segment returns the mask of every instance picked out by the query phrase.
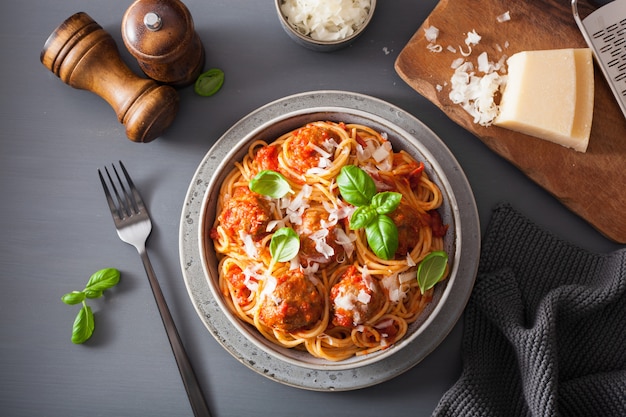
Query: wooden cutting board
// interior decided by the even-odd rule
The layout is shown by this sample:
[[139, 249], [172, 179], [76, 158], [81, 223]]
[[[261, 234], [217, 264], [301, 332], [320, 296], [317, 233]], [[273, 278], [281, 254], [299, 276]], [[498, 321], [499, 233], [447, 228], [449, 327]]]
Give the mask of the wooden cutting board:
[[[497, 61], [503, 55], [510, 56], [518, 51], [580, 47], [587, 46], [574, 20], [569, 0], [442, 0], [402, 50], [395, 63], [395, 68], [400, 77], [419, 93], [434, 103], [454, 121], [472, 133], [492, 150], [516, 166], [528, 176], [606, 236], [619, 243], [626, 243], [626, 120], [599, 69], [595, 67], [595, 89], [594, 116], [589, 147], [585, 154], [552, 143], [494, 126], [484, 127], [474, 123], [472, 117], [458, 105], [452, 103], [449, 98], [452, 61], [462, 55], [447, 50], [448, 44], [458, 50], [460, 45], [467, 49], [464, 42], [468, 32], [474, 30], [483, 37], [468, 58], [476, 65], [476, 57], [485, 50], [492, 61]], [[436, 43], [443, 47], [443, 51], [439, 53], [429, 51], [423, 28], [434, 26], [441, 30]], [[594, 9], [587, 1], [579, 2], [579, 13], [585, 17]], [[496, 17], [508, 11], [511, 18], [508, 22], [498, 23]]]

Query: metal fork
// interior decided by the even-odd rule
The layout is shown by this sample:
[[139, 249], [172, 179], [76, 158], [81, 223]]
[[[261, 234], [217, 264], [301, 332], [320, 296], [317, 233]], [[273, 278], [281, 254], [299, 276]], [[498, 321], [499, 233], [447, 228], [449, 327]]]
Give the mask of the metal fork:
[[116, 199], [114, 200], [102, 172], [98, 168], [98, 172], [117, 232], [121, 240], [135, 247], [141, 257], [154, 296], [189, 399], [195, 417], [210, 417], [210, 413], [197, 379], [182, 343], [148, 256], [146, 249], [146, 241], [152, 230], [152, 223], [144, 203], [139, 193], [135, 187], [123, 163], [118, 161], [127, 185], [126, 187], [115, 166], [112, 164], [113, 176], [106, 167], [104, 169]]

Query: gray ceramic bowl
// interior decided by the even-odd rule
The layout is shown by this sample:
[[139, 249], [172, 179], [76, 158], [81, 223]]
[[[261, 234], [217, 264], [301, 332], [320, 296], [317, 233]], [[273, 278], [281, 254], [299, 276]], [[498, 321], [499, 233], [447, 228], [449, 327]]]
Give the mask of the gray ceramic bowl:
[[[314, 390], [346, 390], [375, 384], [397, 375], [413, 366], [431, 352], [445, 337], [459, 318], [471, 293], [479, 257], [480, 235], [477, 212], [471, 189], [460, 167], [451, 153], [434, 133], [412, 116], [389, 103], [367, 96], [342, 91], [324, 91], [298, 94], [271, 103], [248, 115], [229, 130], [209, 151], [192, 180], [181, 221], [181, 261], [190, 296], [200, 316], [211, 332], [222, 345], [245, 365], [266, 376], [286, 384]], [[419, 160], [424, 161], [431, 176], [444, 192], [444, 204], [440, 210], [443, 219], [450, 227], [444, 245], [451, 258], [450, 276], [442, 285], [438, 285], [432, 303], [418, 321], [410, 325], [408, 335], [389, 349], [335, 363], [315, 358], [308, 353], [279, 347], [265, 340], [256, 330], [240, 321], [229, 312], [218, 288], [217, 258], [211, 241], [205, 235], [213, 224], [219, 187], [227, 174], [246, 152], [250, 143], [258, 139], [270, 141], [281, 134], [315, 120], [328, 120], [361, 123], [387, 133], [396, 150], [404, 149]]]
[[281, 25], [290, 38], [300, 45], [309, 49], [320, 52], [331, 52], [345, 47], [349, 45], [358, 37], [362, 34], [372, 19], [376, 6], [376, 0], [370, 0], [370, 7], [366, 18], [362, 24], [351, 34], [339, 40], [331, 40], [327, 41], [321, 40], [317, 40], [310, 36], [299, 31], [293, 23], [289, 21], [281, 9], [281, 5], [287, 0], [276, 0], [275, 3], [277, 13]]

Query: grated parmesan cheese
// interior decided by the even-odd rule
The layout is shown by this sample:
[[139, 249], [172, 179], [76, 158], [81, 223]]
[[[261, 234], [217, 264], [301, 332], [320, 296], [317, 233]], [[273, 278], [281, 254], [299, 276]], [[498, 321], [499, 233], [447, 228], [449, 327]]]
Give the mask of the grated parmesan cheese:
[[256, 258], [258, 254], [257, 248], [251, 235], [246, 233], [242, 231], [238, 231], [241, 239], [244, 244], [244, 249], [248, 257], [252, 258]]
[[334, 255], [334, 250], [331, 246], [327, 244], [326, 239], [329, 234], [329, 230], [323, 228], [308, 236], [309, 238], [315, 242], [315, 248], [317, 252], [321, 254], [324, 258], [328, 259]]
[[429, 27], [424, 28], [425, 35], [425, 39], [430, 42], [435, 42], [437, 39], [439, 35], [439, 30], [437, 27], [433, 26], [429, 26]]
[[439, 53], [443, 51], [443, 47], [435, 42], [439, 35], [439, 29], [434, 26], [424, 27], [424, 33], [425, 39], [429, 42], [427, 46], [428, 50], [435, 53]]
[[465, 40], [465, 44], [468, 46], [477, 45], [480, 41], [483, 38], [478, 34], [476, 33], [475, 29], [470, 32], [467, 33], [467, 36]]
[[495, 93], [501, 89], [506, 83], [506, 76], [501, 76], [496, 72], [492, 72], [481, 77], [475, 74], [473, 65], [469, 62], [465, 62], [456, 69], [451, 79], [452, 88], [449, 96], [453, 103], [461, 105], [474, 118], [474, 122], [483, 126], [488, 126], [492, 124], [499, 111], [494, 99]]
[[263, 275], [259, 271], [263, 268], [263, 264], [256, 264], [254, 265], [248, 265], [243, 272], [245, 277], [244, 281], [244, 285], [252, 292], [256, 292], [258, 288], [259, 282], [264, 279]]
[[465, 61], [465, 59], [461, 57], [459, 57], [452, 61], [451, 67], [452, 69], [456, 69], [462, 65]]
[[[388, 299], [392, 302], [397, 302], [404, 298], [405, 294], [400, 282], [398, 274], [394, 274], [384, 277], [380, 282], [387, 291]], [[415, 277], [415, 273], [412, 274], [413, 280]]]
[[357, 237], [355, 233], [346, 234], [344, 230], [340, 228], [335, 230], [335, 238], [336, 238], [335, 242], [343, 247], [347, 257], [351, 257], [353, 252], [355, 248], [354, 243], [352, 243], [356, 241]]
[[361, 289], [358, 294], [356, 300], [361, 303], [363, 304], [367, 304], [369, 303], [371, 299], [371, 295]]
[[435, 53], [439, 53], [443, 51], [443, 47], [441, 45], [437, 44], [429, 43], [429, 44], [427, 47], [428, 50]]
[[[451, 88], [449, 97], [452, 102], [459, 105], [472, 116], [474, 122], [483, 126], [490, 126], [499, 113], [499, 107], [495, 100], [496, 96], [503, 91], [507, 81], [505, 66], [507, 56], [503, 55], [497, 62], [492, 62], [486, 52], [480, 53], [476, 60], [476, 68], [472, 62], [466, 60], [472, 53], [472, 47], [479, 44], [483, 37], [473, 30], [466, 35], [465, 43], [467, 50], [459, 45], [459, 51], [462, 56], [453, 60], [450, 67], [455, 70], [451, 78]], [[502, 22], [510, 19], [510, 14], [507, 12], [497, 17], [498, 22]], [[502, 53], [502, 47], [496, 43], [495, 49]], [[476, 72], [484, 74], [480, 77]], [[505, 45], [508, 49], [508, 41]]]
[[498, 23], [503, 23], [508, 21], [511, 20], [510, 13], [509, 11], [506, 12], [496, 17], [496, 19]]
[[352, 35], [357, 29], [363, 25], [369, 14], [371, 4], [370, 0], [284, 0], [280, 7], [283, 14], [289, 22], [299, 33], [321, 41], [331, 41], [344, 39]]

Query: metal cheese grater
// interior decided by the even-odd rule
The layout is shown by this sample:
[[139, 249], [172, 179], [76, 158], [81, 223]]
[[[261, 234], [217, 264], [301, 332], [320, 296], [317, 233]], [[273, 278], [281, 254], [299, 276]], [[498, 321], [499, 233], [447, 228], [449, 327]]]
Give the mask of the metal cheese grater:
[[584, 18], [579, 17], [577, 5], [577, 0], [571, 0], [574, 18], [588, 45], [592, 50], [596, 60], [614, 95], [623, 113], [626, 118], [626, 0], [615, 0], [602, 6]]

